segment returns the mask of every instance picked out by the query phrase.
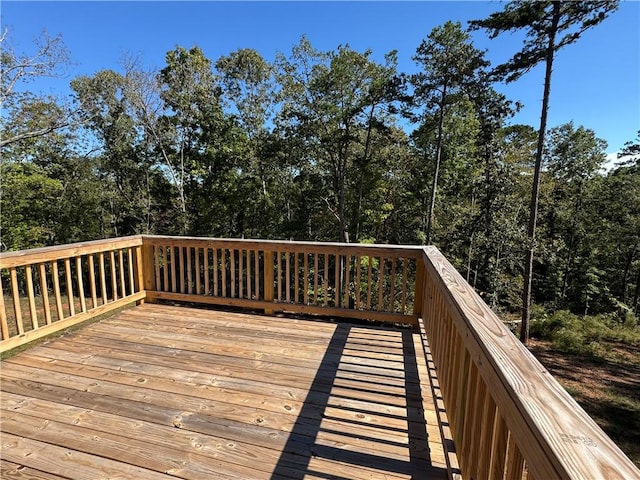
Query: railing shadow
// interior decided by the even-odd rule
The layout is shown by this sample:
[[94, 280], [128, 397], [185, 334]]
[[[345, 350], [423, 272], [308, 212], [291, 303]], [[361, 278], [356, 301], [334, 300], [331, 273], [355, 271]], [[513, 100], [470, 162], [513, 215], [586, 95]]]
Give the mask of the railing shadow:
[[423, 402], [412, 334], [409, 329], [394, 329], [338, 323], [292, 430], [272, 474], [271, 479], [287, 478], [302, 479], [308, 476], [338, 480], [359, 477], [382, 478], [386, 474], [400, 475], [417, 479], [446, 478], [446, 469], [432, 466], [425, 421]]

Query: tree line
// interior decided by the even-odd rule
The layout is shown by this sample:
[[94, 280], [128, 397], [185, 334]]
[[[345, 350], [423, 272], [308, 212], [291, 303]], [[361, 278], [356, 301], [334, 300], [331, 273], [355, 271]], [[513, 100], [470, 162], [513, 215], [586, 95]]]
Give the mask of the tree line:
[[[579, 32], [600, 22], [618, 2], [511, 2], [502, 14], [471, 24], [495, 35], [510, 28], [528, 28], [532, 40], [509, 65], [493, 68], [459, 23], [448, 22], [433, 29], [414, 53], [418, 74], [399, 72], [395, 50], [376, 60], [371, 50], [357, 51], [345, 44], [328, 51], [317, 50], [305, 36], [287, 54], [278, 52], [271, 63], [253, 49], [241, 49], [212, 61], [198, 46], [169, 50], [162, 68], [148, 69], [135, 58], [124, 58], [121, 70], [105, 70], [72, 79], [70, 99], [55, 98], [16, 87], [34, 77], [53, 74], [70, 58], [60, 37], [42, 36], [34, 55], [16, 55], [2, 38], [2, 195], [0, 200], [3, 250], [11, 250], [141, 233], [231, 237], [437, 245], [495, 310], [516, 312], [528, 302], [521, 289], [530, 272], [533, 301], [550, 309], [567, 309], [580, 314], [611, 312], [637, 316], [640, 308], [640, 138], [630, 141], [623, 152], [629, 160], [603, 172], [607, 144], [587, 127], [568, 123], [550, 128], [508, 124], [520, 105], [495, 90], [496, 81], [513, 80], [562, 46], [578, 39]], [[571, 32], [548, 45], [549, 23]], [[532, 230], [533, 192], [536, 199]]]

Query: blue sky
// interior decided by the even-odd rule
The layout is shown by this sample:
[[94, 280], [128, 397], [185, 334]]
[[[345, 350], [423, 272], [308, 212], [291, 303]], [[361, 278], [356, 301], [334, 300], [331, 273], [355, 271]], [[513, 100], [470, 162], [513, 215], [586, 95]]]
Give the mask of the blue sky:
[[[420, 43], [432, 29], [448, 20], [460, 21], [465, 28], [468, 20], [484, 18], [505, 5], [499, 1], [329, 2], [115, 2], [2, 1], [2, 28], [7, 28], [16, 52], [31, 52], [34, 38], [44, 29], [51, 35], [61, 34], [70, 52], [73, 64], [66, 77], [32, 84], [30, 88], [47, 93], [68, 94], [68, 82], [77, 75], [90, 75], [101, 69], [118, 69], [124, 54], [138, 55], [144, 65], [162, 68], [166, 51], [178, 45], [186, 47], [198, 45], [212, 61], [239, 48], [254, 48], [270, 61], [278, 50], [286, 54], [304, 33], [315, 47], [324, 50], [334, 49], [341, 44], [348, 44], [356, 50], [372, 49], [375, 57], [381, 60], [386, 52], [397, 49], [399, 57], [399, 70], [409, 73], [417, 69], [411, 58]], [[594, 130], [599, 137], [609, 141], [608, 152], [616, 152], [627, 141], [635, 139], [640, 126], [640, 2], [622, 2], [621, 8], [600, 25], [585, 33], [578, 42], [567, 47], [557, 55], [553, 76], [549, 125], [553, 127], [570, 121]], [[511, 122], [538, 126], [544, 70], [538, 66], [515, 83], [497, 87], [511, 99], [521, 101], [526, 106]], [[494, 64], [507, 60], [520, 46], [521, 36], [508, 34], [490, 41], [483, 31], [472, 33], [475, 47], [487, 50], [487, 58]]]

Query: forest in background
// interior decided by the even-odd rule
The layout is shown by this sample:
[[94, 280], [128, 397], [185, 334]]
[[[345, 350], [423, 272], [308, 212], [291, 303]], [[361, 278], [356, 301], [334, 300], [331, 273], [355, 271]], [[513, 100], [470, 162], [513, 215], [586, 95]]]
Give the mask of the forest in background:
[[[522, 309], [522, 285], [530, 239], [527, 233], [538, 133], [532, 126], [508, 124], [519, 103], [495, 91], [496, 73], [459, 23], [448, 22], [432, 31], [414, 53], [421, 73], [407, 75], [397, 69], [396, 52], [387, 53], [383, 62], [375, 61], [371, 51], [356, 51], [343, 44], [330, 51], [318, 51], [305, 36], [286, 54], [280, 53], [269, 63], [253, 49], [242, 49], [211, 60], [196, 46], [167, 51], [165, 65], [148, 69], [136, 58], [124, 58], [120, 71], [105, 70], [71, 80], [72, 98], [62, 99], [19, 88], [34, 77], [53, 74], [71, 60], [61, 37], [42, 36], [31, 55], [18, 55], [8, 47], [5, 33], [2, 52], [1, 227], [3, 251], [142, 233], [224, 237], [437, 245], [495, 311], [510, 313]], [[603, 314], [617, 322], [635, 325], [640, 309], [640, 138], [630, 140], [622, 154], [626, 161], [604, 172], [606, 143], [587, 127], [570, 122], [547, 129], [543, 151], [532, 289], [534, 302], [547, 311], [567, 310], [576, 315]]]

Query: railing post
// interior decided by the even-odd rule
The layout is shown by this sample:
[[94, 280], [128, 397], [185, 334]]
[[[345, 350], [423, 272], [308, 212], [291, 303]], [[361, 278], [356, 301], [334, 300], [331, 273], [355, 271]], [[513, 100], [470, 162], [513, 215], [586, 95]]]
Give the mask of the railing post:
[[423, 300], [424, 294], [425, 272], [424, 259], [422, 255], [416, 259], [416, 271], [414, 293], [414, 300], [413, 313], [420, 316], [422, 315]]
[[[155, 291], [154, 261], [153, 252], [153, 246], [142, 243], [144, 244], [136, 248], [136, 267], [137, 273], [136, 278], [138, 290]], [[139, 301], [140, 305], [147, 301], [151, 300], [147, 298]]]
[[[264, 300], [269, 302], [273, 302], [274, 298], [274, 258], [273, 251], [265, 250], [264, 255]], [[275, 311], [272, 309], [265, 309], [265, 315], [272, 315]]]

